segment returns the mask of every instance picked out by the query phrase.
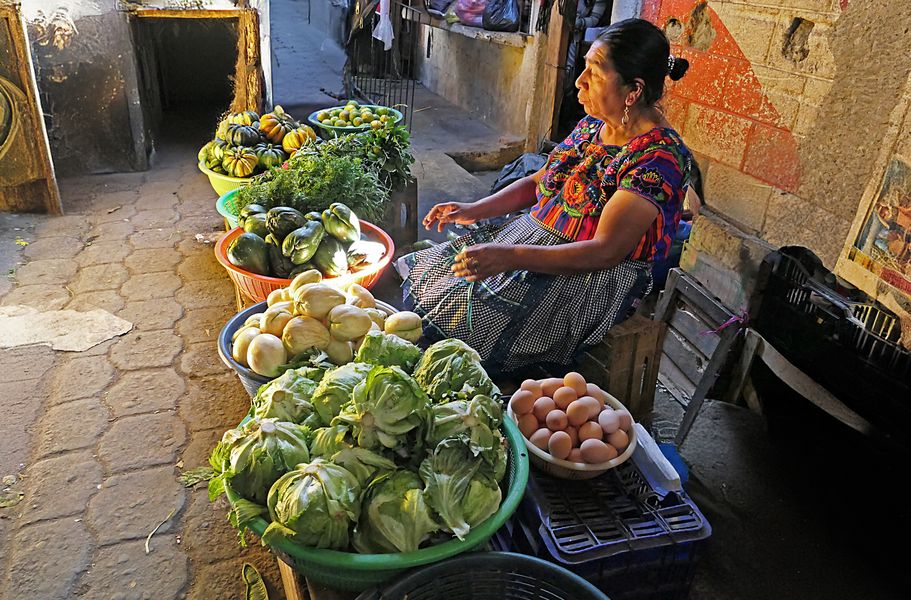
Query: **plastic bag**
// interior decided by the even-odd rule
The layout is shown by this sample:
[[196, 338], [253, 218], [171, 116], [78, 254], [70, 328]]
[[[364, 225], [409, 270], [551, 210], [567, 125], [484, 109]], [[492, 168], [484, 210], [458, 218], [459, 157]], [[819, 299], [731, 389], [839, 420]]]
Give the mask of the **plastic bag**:
[[444, 14], [449, 6], [454, 0], [428, 0], [426, 5], [428, 9]]
[[390, 12], [390, 0], [380, 0], [380, 15], [379, 20], [373, 32], [372, 36], [384, 43], [384, 50], [389, 51], [392, 46], [392, 41], [394, 37], [392, 24], [389, 16]]
[[454, 7], [454, 11], [462, 24], [475, 27], [482, 27], [485, 9], [489, 0], [456, 0]]
[[486, 7], [483, 14], [483, 28], [490, 31], [509, 32], [514, 32], [518, 31], [520, 24], [520, 9], [518, 0], [488, 0]]
[[497, 179], [493, 185], [490, 192], [491, 194], [496, 192], [510, 184], [539, 170], [545, 165], [547, 158], [547, 154], [529, 153], [524, 153], [502, 168]]

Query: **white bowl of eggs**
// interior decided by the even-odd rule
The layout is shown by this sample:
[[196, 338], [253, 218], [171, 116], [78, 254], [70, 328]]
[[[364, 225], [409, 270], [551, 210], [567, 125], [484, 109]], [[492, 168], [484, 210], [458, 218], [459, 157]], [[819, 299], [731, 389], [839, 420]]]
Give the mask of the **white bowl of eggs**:
[[621, 464], [633, 454], [637, 441], [633, 420], [628, 410], [614, 397], [593, 383], [588, 383], [580, 373], [569, 372], [562, 378], [526, 379], [510, 399], [506, 412], [517, 424], [524, 437], [533, 464], [548, 474], [565, 479], [587, 479], [595, 477]]

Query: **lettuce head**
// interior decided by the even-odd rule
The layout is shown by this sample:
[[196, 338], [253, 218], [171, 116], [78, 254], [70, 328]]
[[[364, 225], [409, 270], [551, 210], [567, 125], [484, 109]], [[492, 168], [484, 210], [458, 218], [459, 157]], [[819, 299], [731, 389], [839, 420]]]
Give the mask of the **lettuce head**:
[[435, 532], [441, 530], [424, 498], [423, 484], [420, 478], [412, 471], [400, 469], [378, 477], [366, 488], [362, 506], [362, 514], [354, 533], [353, 544], [357, 551], [363, 553], [389, 553], [414, 551]]
[[313, 394], [312, 403], [323, 425], [330, 425], [334, 417], [338, 415], [342, 407], [350, 402], [355, 386], [364, 380], [373, 367], [373, 365], [357, 362], [352, 362], [334, 369], [326, 373]]
[[265, 545], [284, 537], [311, 547], [344, 550], [349, 547], [349, 532], [359, 518], [361, 486], [356, 477], [344, 468], [321, 459], [316, 459], [308, 464], [302, 464], [277, 480], [269, 491], [267, 505], [272, 522], [263, 533], [262, 540]]
[[459, 399], [470, 399], [479, 394], [493, 397], [499, 395], [499, 390], [494, 384], [482, 366], [479, 354], [469, 346], [460, 340], [452, 338], [436, 342], [426, 350], [414, 370], [414, 378], [434, 402]]
[[[287, 371], [275, 379], [260, 387], [252, 401], [253, 415], [258, 418], [272, 418], [295, 423], [303, 423], [315, 412], [311, 399], [317, 387], [317, 382], [302, 374], [300, 370], [294, 369]], [[313, 424], [313, 418], [307, 424]]]
[[390, 335], [374, 330], [366, 334], [355, 358], [355, 362], [386, 366], [397, 366], [407, 373], [411, 374], [421, 356], [421, 350], [414, 344], [396, 335]]

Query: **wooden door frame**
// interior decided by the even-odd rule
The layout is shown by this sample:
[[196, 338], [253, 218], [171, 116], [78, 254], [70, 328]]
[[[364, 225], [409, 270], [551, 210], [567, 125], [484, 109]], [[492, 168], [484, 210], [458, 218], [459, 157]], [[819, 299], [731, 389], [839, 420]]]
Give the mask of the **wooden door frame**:
[[[16, 61], [22, 90], [25, 94], [32, 111], [29, 120], [28, 129], [24, 131], [24, 135], [30, 135], [34, 141], [40, 169], [43, 173], [45, 183], [40, 187], [43, 197], [39, 205], [28, 207], [37, 211], [57, 215], [64, 214], [52, 159], [49, 141], [37, 86], [25, 21], [18, 5], [0, 4], [0, 18], [9, 22], [9, 29], [13, 38], [13, 56]], [[7, 208], [4, 200], [0, 197], [0, 211]], [[16, 205], [16, 209], [27, 208]]]

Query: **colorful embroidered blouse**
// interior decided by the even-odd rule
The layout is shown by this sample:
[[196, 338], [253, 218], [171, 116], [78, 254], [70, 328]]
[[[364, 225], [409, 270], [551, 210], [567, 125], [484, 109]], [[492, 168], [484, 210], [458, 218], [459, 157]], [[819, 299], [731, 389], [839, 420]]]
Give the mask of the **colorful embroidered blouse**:
[[602, 121], [586, 115], [566, 139], [551, 152], [537, 192], [538, 202], [531, 212], [532, 217], [548, 229], [568, 240], [589, 240], [594, 236], [602, 210], [616, 190], [628, 190], [654, 204], [659, 210], [658, 216], [628, 258], [654, 262], [666, 257], [670, 249], [680, 217], [692, 156], [677, 133], [671, 128], [656, 128], [637, 137], [624, 146], [606, 145], [597, 140]]

